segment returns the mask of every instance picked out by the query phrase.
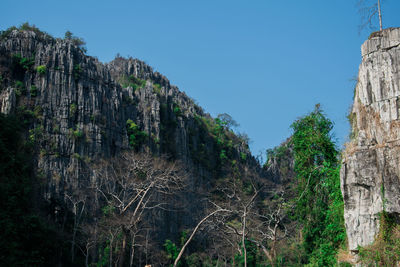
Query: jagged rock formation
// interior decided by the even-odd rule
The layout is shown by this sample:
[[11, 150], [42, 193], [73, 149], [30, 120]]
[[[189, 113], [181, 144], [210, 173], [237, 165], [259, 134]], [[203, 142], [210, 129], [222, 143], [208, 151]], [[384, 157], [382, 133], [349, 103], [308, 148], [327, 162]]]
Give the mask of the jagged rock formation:
[[290, 138], [284, 142], [280, 145], [272, 149], [267, 149], [267, 161], [264, 166], [265, 173], [267, 178], [272, 181], [279, 184], [285, 184], [293, 182], [295, 176], [294, 169], [294, 156], [293, 147], [291, 143], [290, 144]]
[[351, 141], [347, 145], [344, 153], [341, 174], [341, 187], [344, 199], [345, 208], [344, 212], [349, 248], [352, 252], [357, 253], [358, 246], [365, 246], [371, 244], [379, 230], [380, 214], [383, 210], [390, 214], [396, 215], [400, 214], [400, 28], [392, 28], [373, 34], [362, 46], [362, 62], [359, 69], [358, 82], [355, 91], [354, 102], [350, 116], [352, 131]]
[[[255, 159], [251, 156], [247, 143], [230, 131], [225, 144], [210, 130], [216, 122], [187, 96], [160, 74], [140, 60], [118, 57], [110, 63], [104, 64], [93, 57], [87, 56], [81, 48], [70, 40], [57, 39], [40, 32], [15, 29], [2, 35], [0, 40], [0, 111], [7, 114], [18, 112], [24, 114], [29, 131], [26, 138], [35, 144], [37, 155], [36, 173], [42, 179], [41, 186], [42, 195], [49, 201], [55, 200], [64, 202], [66, 193], [89, 187], [95, 182], [92, 173], [88, 172], [87, 166], [101, 158], [109, 158], [128, 148], [138, 151], [147, 151], [156, 155], [167, 154], [173, 160], [181, 160], [191, 173], [189, 184], [190, 190], [207, 190], [208, 183], [221, 175], [221, 161], [230, 160], [260, 169]], [[179, 226], [177, 221], [189, 225], [193, 225], [193, 216], [189, 215], [182, 218], [170, 218], [163, 220], [165, 224], [164, 233], [177, 232]], [[197, 194], [187, 194], [188, 212], [197, 212], [200, 207], [193, 200]], [[142, 135], [131, 138], [127, 124], [128, 120], [134, 123], [136, 131]]]

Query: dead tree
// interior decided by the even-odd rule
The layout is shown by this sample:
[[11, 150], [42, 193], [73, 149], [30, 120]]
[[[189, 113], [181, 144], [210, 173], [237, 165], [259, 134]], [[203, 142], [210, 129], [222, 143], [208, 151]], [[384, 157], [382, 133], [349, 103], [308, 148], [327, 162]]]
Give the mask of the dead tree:
[[381, 2], [381, 0], [376, 0], [372, 3], [371, 4], [369, 0], [359, 0], [357, 4], [359, 13], [360, 13], [361, 17], [361, 24], [359, 27], [359, 32], [360, 32], [368, 26], [368, 27], [372, 29], [374, 25], [374, 19], [378, 16], [380, 32], [383, 29], [382, 24]]
[[[287, 203], [284, 197], [284, 193], [283, 191], [278, 194], [276, 199], [268, 204], [268, 208], [264, 212], [260, 213], [255, 213], [253, 214], [257, 221], [257, 225], [254, 230], [253, 238], [249, 239], [250, 242], [252, 242], [262, 249], [263, 253], [268, 259], [271, 263], [272, 266], [274, 266], [275, 260], [277, 255], [276, 246], [279, 241], [289, 236], [290, 231], [285, 220], [288, 214], [288, 209], [292, 207]], [[270, 247], [269, 249], [263, 244], [270, 243]]]
[[85, 208], [86, 199], [86, 195], [82, 192], [81, 191], [77, 191], [73, 194], [69, 195], [70, 194], [65, 194], [65, 197], [72, 206], [72, 212], [74, 215], [74, 220], [72, 236], [71, 245], [71, 262], [73, 263], [75, 259], [74, 258], [75, 254], [76, 240], [77, 233], [80, 227], [80, 225], [82, 221]]
[[[220, 200], [216, 200], [220, 206], [228, 210], [225, 217], [217, 216], [213, 220], [215, 232], [220, 238], [222, 242], [229, 244], [235, 248], [243, 258], [244, 262], [244, 266], [248, 266], [248, 249], [245, 242], [253, 243], [260, 249], [267, 259], [273, 266], [277, 255], [277, 243], [282, 240], [288, 237], [290, 233], [289, 225], [291, 221], [287, 219], [288, 210], [293, 207], [290, 206], [284, 196], [284, 190], [277, 194], [275, 192], [280, 190], [275, 185], [270, 193], [266, 182], [262, 183], [254, 179], [248, 177], [244, 179], [231, 179], [221, 182], [217, 189], [222, 196]], [[270, 196], [275, 194], [275, 198]]]
[[89, 259], [91, 250], [95, 247], [97, 240], [97, 233], [98, 229], [96, 225], [88, 224], [90, 223], [85, 223], [80, 227], [81, 231], [81, 242], [78, 243], [80, 244], [79, 248], [84, 256], [85, 256], [85, 267], [89, 267]]
[[235, 247], [235, 250], [239, 252], [243, 257], [244, 261], [244, 266], [247, 266], [247, 253], [246, 240], [249, 240], [250, 227], [254, 227], [253, 219], [248, 218], [252, 216], [255, 207], [256, 199], [259, 195], [262, 186], [256, 186], [256, 183], [250, 178], [246, 177], [246, 179], [236, 178], [223, 180], [217, 187], [214, 195], [221, 196], [213, 200], [214, 205], [222, 208], [227, 211], [228, 211], [225, 216], [216, 216], [212, 223], [216, 233], [228, 243]]
[[[148, 154], [135, 154], [131, 152], [126, 152], [115, 158], [106, 162], [100, 162], [94, 169], [97, 181], [94, 189], [98, 192], [101, 197], [101, 202], [105, 204], [103, 208], [104, 216], [104, 228], [109, 229], [117, 229], [122, 236], [118, 246], [120, 252], [117, 259], [115, 259], [119, 266], [124, 265], [128, 242], [127, 238], [130, 237], [131, 241], [129, 265], [133, 266], [136, 242], [136, 238], [143, 229], [143, 218], [148, 215], [150, 210], [155, 209], [167, 209], [168, 203], [160, 202], [162, 195], [169, 196], [174, 195], [185, 187], [186, 174], [178, 163], [172, 163], [160, 158], [155, 158]], [[110, 247], [112, 244], [114, 233], [108, 232]], [[110, 263], [112, 260], [112, 255], [110, 251]]]

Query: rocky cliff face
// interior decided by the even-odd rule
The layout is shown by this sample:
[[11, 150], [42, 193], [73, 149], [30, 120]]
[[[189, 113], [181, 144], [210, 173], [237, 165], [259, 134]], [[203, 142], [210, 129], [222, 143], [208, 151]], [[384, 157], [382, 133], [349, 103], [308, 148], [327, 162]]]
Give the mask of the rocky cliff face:
[[[66, 194], [89, 186], [95, 182], [94, 177], [88, 170], [87, 166], [101, 158], [108, 158], [124, 150], [147, 151], [156, 155], [167, 154], [171, 160], [179, 159], [192, 173], [189, 183], [190, 189], [195, 190], [200, 185], [205, 189], [210, 180], [218, 178], [222, 160], [229, 160], [252, 166], [259, 166], [251, 155], [246, 142], [227, 130], [229, 136], [225, 136], [225, 143], [221, 143], [212, 129], [216, 122], [187, 96], [165, 78], [143, 62], [136, 59], [127, 59], [119, 57], [107, 64], [103, 64], [93, 57], [87, 56], [82, 49], [70, 40], [56, 39], [40, 32], [15, 29], [0, 37], [0, 109], [2, 113], [22, 113], [25, 119], [22, 123], [29, 127], [26, 138], [35, 146], [37, 154], [37, 174], [42, 180], [42, 195], [48, 200], [65, 201]], [[194, 201], [186, 201], [194, 205]]]
[[347, 145], [344, 153], [341, 174], [341, 187], [344, 198], [345, 208], [344, 214], [349, 246], [350, 251], [357, 252], [357, 247], [371, 244], [379, 230], [380, 214], [383, 211], [397, 216], [400, 212], [400, 28], [392, 28], [373, 34], [362, 46], [362, 62], [359, 69], [358, 82], [355, 91], [354, 102], [350, 116], [352, 126], [352, 139]]
[[282, 184], [287, 185], [285, 184], [293, 183], [295, 177], [294, 168], [294, 157], [293, 146], [291, 143], [291, 138], [288, 138], [287, 140], [278, 146], [273, 149], [267, 149], [267, 161], [264, 166], [265, 175], [269, 180], [273, 181], [278, 184]]

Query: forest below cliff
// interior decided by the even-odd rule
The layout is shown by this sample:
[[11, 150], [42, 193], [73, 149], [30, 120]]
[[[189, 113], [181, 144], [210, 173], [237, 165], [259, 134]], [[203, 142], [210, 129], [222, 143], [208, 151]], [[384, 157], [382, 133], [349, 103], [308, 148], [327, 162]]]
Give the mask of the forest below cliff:
[[[64, 38], [55, 38], [26, 23], [19, 27], [13, 27], [0, 32], [0, 230], [0, 266], [305, 266], [350, 266], [353, 260], [349, 252], [344, 219], [344, 205], [340, 182], [341, 153], [332, 136], [333, 123], [328, 119], [318, 103], [310, 114], [301, 115], [291, 126], [292, 134], [282, 145], [266, 151], [267, 161], [262, 163], [250, 153], [247, 136], [234, 131], [235, 121], [227, 113], [212, 117], [162, 75], [140, 60], [117, 56], [112, 62], [105, 64], [86, 54], [85, 42], [68, 31]], [[382, 212], [381, 237], [373, 247], [360, 248], [361, 260], [386, 264], [398, 261], [399, 245], [392, 235], [397, 229], [394, 217]]]

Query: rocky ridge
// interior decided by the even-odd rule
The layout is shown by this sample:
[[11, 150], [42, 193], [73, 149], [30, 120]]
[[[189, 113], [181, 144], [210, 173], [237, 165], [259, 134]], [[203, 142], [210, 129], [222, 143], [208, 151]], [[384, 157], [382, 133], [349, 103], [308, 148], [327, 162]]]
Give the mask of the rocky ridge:
[[[228, 159], [261, 171], [261, 169], [249, 150], [247, 142], [226, 128], [226, 143], [220, 144], [213, 133], [215, 120], [184, 93], [170, 83], [168, 79], [140, 60], [118, 57], [105, 65], [95, 58], [86, 55], [83, 49], [70, 40], [55, 38], [39, 32], [14, 29], [0, 39], [0, 111], [5, 114], [20, 113], [24, 115], [24, 122], [29, 129], [25, 137], [35, 145], [36, 155], [36, 171], [41, 180], [41, 194], [50, 202], [65, 202], [67, 194], [89, 187], [96, 182], [95, 176], [86, 168], [98, 159], [111, 157], [126, 149], [150, 152], [155, 155], [165, 154], [172, 160], [181, 160], [190, 172], [189, 187], [193, 192], [200, 188], [207, 188], [212, 180], [222, 175], [221, 164]], [[181, 221], [185, 224], [193, 224], [191, 215], [182, 220], [176, 217], [164, 221], [170, 224], [165, 227], [175, 233], [179, 227], [177, 221]], [[130, 137], [128, 123], [141, 136]], [[185, 195], [186, 203], [196, 204], [188, 199], [197, 198], [195, 193]], [[188, 212], [196, 212], [199, 207], [188, 208]]]

